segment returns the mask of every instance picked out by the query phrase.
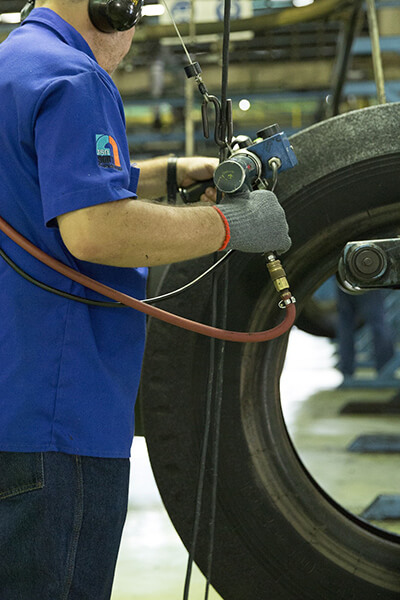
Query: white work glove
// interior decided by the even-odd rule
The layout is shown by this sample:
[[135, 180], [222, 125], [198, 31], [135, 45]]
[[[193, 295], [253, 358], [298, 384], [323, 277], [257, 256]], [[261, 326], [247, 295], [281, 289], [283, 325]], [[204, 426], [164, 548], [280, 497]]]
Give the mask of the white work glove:
[[222, 200], [215, 208], [221, 213], [229, 226], [230, 236], [229, 242], [222, 249], [234, 249], [251, 253], [261, 253], [274, 252], [281, 254], [288, 251], [291, 246], [291, 240], [288, 234], [288, 226], [284, 211], [277, 198], [273, 192], [265, 190], [256, 190], [251, 192], [247, 190], [232, 194], [226, 194]]

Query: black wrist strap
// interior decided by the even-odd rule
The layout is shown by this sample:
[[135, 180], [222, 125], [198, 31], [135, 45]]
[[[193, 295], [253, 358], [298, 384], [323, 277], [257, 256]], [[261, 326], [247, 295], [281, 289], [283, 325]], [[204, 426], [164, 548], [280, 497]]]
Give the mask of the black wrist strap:
[[176, 196], [178, 191], [177, 178], [177, 156], [169, 156], [167, 164], [167, 197], [168, 203], [172, 204], [176, 204]]

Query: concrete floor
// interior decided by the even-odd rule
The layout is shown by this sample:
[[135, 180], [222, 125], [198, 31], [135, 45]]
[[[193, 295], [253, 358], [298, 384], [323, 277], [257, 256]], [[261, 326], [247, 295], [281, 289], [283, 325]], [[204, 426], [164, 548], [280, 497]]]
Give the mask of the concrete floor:
[[[399, 454], [361, 454], [349, 452], [346, 448], [358, 435], [371, 433], [400, 434], [400, 416], [346, 416], [338, 414], [338, 409], [351, 400], [371, 400], [384, 401], [394, 395], [394, 389], [338, 389], [343, 379], [336, 367], [335, 346], [325, 338], [314, 337], [295, 329], [291, 334], [286, 363], [281, 382], [282, 405], [288, 429], [302, 460], [314, 478], [335, 500], [354, 513], [359, 514], [380, 494], [400, 494]], [[187, 554], [162, 505], [150, 468], [143, 438], [134, 440], [133, 452], [130, 503], [116, 574], [112, 600], [178, 600], [183, 597], [183, 591]], [[196, 568], [192, 580], [190, 600], [202, 600], [204, 596], [204, 578]], [[400, 535], [400, 520], [375, 522], [376, 526], [390, 530]], [[221, 597], [212, 589], [208, 600], [216, 600]]]
[[[183, 597], [183, 593], [187, 561], [187, 552], [176, 532], [164, 508], [151, 471], [144, 438], [137, 438], [134, 442], [132, 456], [131, 488], [128, 515], [124, 531], [116, 572], [112, 600], [178, 600]], [[190, 600], [199, 600], [204, 599], [205, 579], [195, 565], [191, 582], [190, 593]], [[209, 600], [216, 600], [221, 597], [212, 589], [209, 595]]]
[[[314, 337], [296, 329], [292, 333], [281, 383], [282, 406], [289, 432], [302, 461], [315, 479], [333, 499], [358, 516], [381, 494], [400, 496], [399, 453], [363, 453], [349, 452], [348, 446], [361, 435], [400, 435], [400, 415], [344, 415], [339, 413], [340, 408], [353, 401], [384, 402], [390, 400], [398, 390], [393, 388], [380, 389], [366, 388], [341, 388], [342, 376], [335, 367], [337, 360], [335, 345], [324, 338]], [[400, 534], [400, 520], [375, 522], [377, 526]], [[355, 374], [355, 380], [373, 378], [374, 370], [358, 369]]]

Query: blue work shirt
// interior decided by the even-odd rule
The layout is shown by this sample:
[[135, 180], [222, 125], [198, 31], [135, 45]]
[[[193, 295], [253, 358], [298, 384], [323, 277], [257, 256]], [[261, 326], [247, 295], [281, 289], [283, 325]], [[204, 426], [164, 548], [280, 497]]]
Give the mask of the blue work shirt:
[[[99, 65], [84, 38], [57, 14], [46, 8], [37, 8], [0, 46], [0, 216], [42, 250], [82, 273], [140, 299], [144, 298], [147, 270], [110, 267], [79, 261], [70, 254], [63, 242], [57, 226], [57, 216], [77, 209], [136, 196], [139, 170], [130, 165], [122, 101], [112, 79]], [[145, 316], [133, 309], [93, 307], [60, 297], [39, 288], [24, 279], [0, 258], [0, 451], [54, 451], [100, 457], [129, 457], [134, 428], [134, 407], [140, 376], [145, 334]], [[64, 277], [36, 260], [0, 232], [0, 247], [25, 271], [40, 281], [70, 293], [93, 299], [108, 300]]]

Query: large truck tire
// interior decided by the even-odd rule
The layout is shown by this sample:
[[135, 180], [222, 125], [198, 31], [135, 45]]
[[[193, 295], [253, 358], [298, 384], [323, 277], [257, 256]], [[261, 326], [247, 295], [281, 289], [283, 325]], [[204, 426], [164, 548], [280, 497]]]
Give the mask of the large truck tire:
[[[348, 511], [325, 493], [302, 464], [285, 426], [280, 404], [279, 382], [288, 340], [286, 336], [271, 342], [256, 344], [226, 343], [214, 556], [211, 583], [225, 600], [396, 600], [400, 599], [400, 537], [376, 527]], [[359, 110], [325, 121], [295, 135], [291, 140], [300, 164], [280, 176], [277, 193], [287, 213], [293, 247], [282, 259], [300, 311], [320, 284], [335, 272], [340, 252], [348, 240], [398, 234], [400, 225], [400, 103]], [[168, 512], [185, 545], [190, 548], [205, 415], [210, 339], [154, 320], [149, 323], [141, 392], [145, 434], [155, 478]], [[271, 327], [283, 318], [261, 256], [236, 253], [229, 264], [228, 329], [259, 330]], [[209, 323], [211, 312], [211, 285], [209, 281], [164, 304], [166, 308], [191, 319]], [[165, 292], [184, 284], [210, 264], [210, 258], [173, 265], [165, 272], [159, 291]], [[196, 561], [203, 572], [207, 566], [211, 473], [207, 471]]]

